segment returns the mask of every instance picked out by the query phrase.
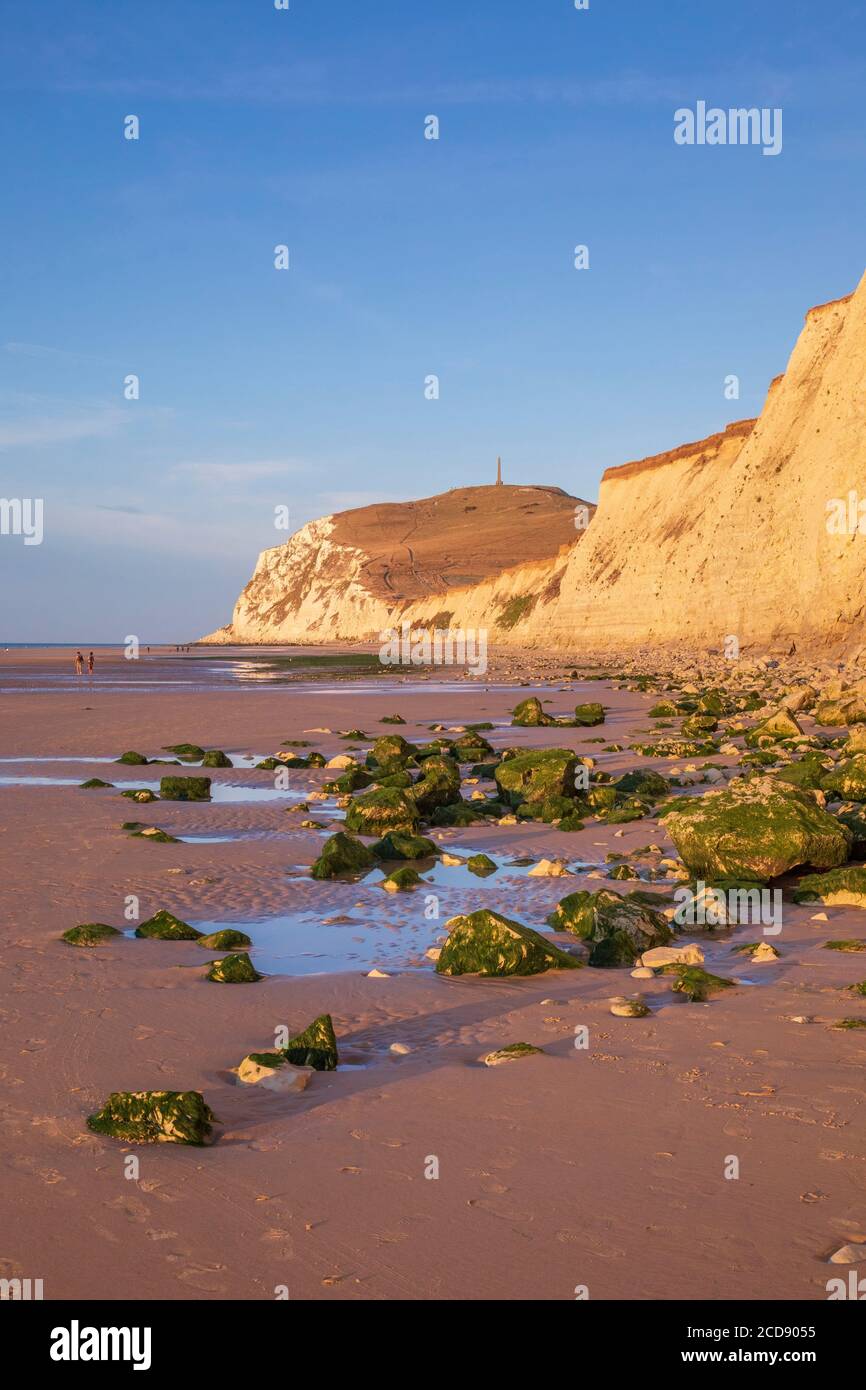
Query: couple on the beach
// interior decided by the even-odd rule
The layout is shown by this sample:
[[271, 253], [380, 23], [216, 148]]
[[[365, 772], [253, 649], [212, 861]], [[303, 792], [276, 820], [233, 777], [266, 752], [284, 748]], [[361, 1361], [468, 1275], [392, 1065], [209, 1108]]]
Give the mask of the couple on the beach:
[[[79, 649], [76, 654], [75, 661], [75, 674], [80, 677], [83, 674], [84, 666], [84, 658], [82, 653]], [[94, 671], [94, 654], [91, 650], [88, 657], [87, 662], [88, 675], [92, 678]]]

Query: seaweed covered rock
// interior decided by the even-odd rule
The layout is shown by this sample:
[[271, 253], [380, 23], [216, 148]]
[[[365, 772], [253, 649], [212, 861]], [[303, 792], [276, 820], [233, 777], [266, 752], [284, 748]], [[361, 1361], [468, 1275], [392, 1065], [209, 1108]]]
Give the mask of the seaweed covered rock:
[[143, 1091], [112, 1093], [100, 1110], [88, 1117], [87, 1124], [91, 1131], [135, 1144], [166, 1142], [200, 1146], [209, 1142], [215, 1117], [199, 1091]]
[[866, 867], [847, 865], [822, 874], [807, 875], [801, 879], [794, 893], [794, 900], [798, 903], [819, 903], [829, 906], [841, 905], [866, 908]]
[[488, 909], [482, 909], [470, 914], [455, 917], [446, 923], [449, 933], [436, 964], [437, 973], [452, 976], [471, 974], [495, 977], [532, 975], [559, 968], [576, 969], [581, 963], [537, 932]]
[[591, 944], [589, 964], [596, 967], [632, 966], [645, 951], [669, 943], [674, 935], [667, 919], [636, 895], [622, 896], [611, 890], [603, 889], [596, 892], [580, 891], [570, 894], [561, 901], [548, 919], [548, 924], [557, 931], [568, 931]]
[[411, 890], [423, 881], [417, 870], [410, 865], [404, 864], [387, 875], [379, 885], [386, 891], [391, 892], [402, 892]]
[[69, 944], [78, 947], [93, 947], [122, 935], [120, 931], [112, 926], [100, 923], [87, 923], [69, 929], [62, 934], [62, 939]]
[[419, 811], [415, 801], [405, 791], [394, 788], [379, 788], [363, 794], [355, 799], [347, 811], [345, 823], [347, 830], [371, 836], [382, 836], [394, 831], [415, 832], [420, 821]]
[[252, 944], [251, 938], [244, 932], [231, 928], [224, 928], [207, 935], [198, 937], [198, 945], [211, 950], [228, 951], [249, 948]]
[[698, 966], [689, 966], [675, 965], [664, 968], [663, 973], [672, 973], [675, 977], [671, 988], [674, 992], [683, 994], [690, 1002], [705, 1002], [711, 994], [733, 987], [735, 982], [713, 974]]
[[614, 785], [617, 796], [631, 797], [636, 796], [644, 800], [655, 801], [669, 793], [671, 784], [657, 771], [636, 769], [626, 773], [617, 779]]
[[847, 861], [852, 835], [840, 822], [823, 810], [809, 793], [765, 775], [754, 780], [734, 779], [725, 790], [710, 792], [701, 797], [681, 799], [661, 819], [687, 868], [697, 878], [712, 882], [722, 878], [766, 881], [802, 864], [819, 869], [832, 869]]
[[858, 859], [866, 857], [866, 806], [862, 803], [844, 802], [834, 808], [832, 813], [837, 820], [850, 831], [852, 838], [851, 856]]
[[128, 830], [133, 838], [143, 838], [155, 843], [172, 844], [179, 843], [178, 839], [160, 827], [134, 822], [125, 823], [124, 828]]
[[222, 983], [247, 983], [258, 982], [263, 978], [253, 966], [247, 955], [243, 954], [231, 954], [211, 963], [206, 977], [207, 981]]
[[148, 764], [148, 760], [145, 756], [138, 752], [133, 750], [128, 750], [114, 761], [121, 764], [136, 766]]
[[383, 860], [414, 860], [429, 857], [437, 857], [441, 854], [438, 847], [432, 840], [423, 836], [394, 832], [388, 834], [371, 846], [371, 852], [377, 858]]
[[850, 687], [837, 695], [826, 696], [817, 703], [814, 716], [817, 723], [823, 726], [833, 726], [840, 725], [851, 726], [866, 722], [866, 688], [862, 684]]
[[524, 1042], [517, 1042], [503, 1047], [487, 1054], [481, 1059], [486, 1066], [491, 1067], [532, 1056], [543, 1055], [543, 1049]]
[[215, 768], [232, 768], [233, 764], [230, 758], [221, 750], [214, 749], [205, 752], [201, 761], [202, 767]]
[[497, 865], [490, 857], [483, 853], [479, 853], [468, 858], [466, 865], [467, 869], [474, 874], [483, 877], [487, 876], [497, 871]]
[[312, 866], [311, 874], [314, 879], [321, 880], [334, 878], [342, 874], [363, 872], [372, 867], [376, 861], [374, 853], [364, 843], [340, 830], [329, 838], [322, 847], [321, 853]]
[[162, 909], [137, 927], [135, 934], [137, 937], [151, 939], [180, 941], [200, 939], [203, 934], [195, 928], [181, 920], [165, 909]]
[[461, 781], [459, 764], [449, 757], [437, 757], [424, 760], [422, 777], [408, 792], [422, 816], [427, 816], [440, 807], [456, 804], [461, 798]]
[[389, 766], [396, 763], [403, 764], [414, 755], [415, 749], [404, 737], [398, 734], [388, 734], [379, 737], [375, 740], [367, 757], [367, 766]]
[[800, 759], [780, 768], [773, 774], [776, 780], [788, 783], [804, 790], [817, 790], [822, 788], [828, 771], [833, 769], [831, 764], [824, 753], [813, 750]]
[[163, 746], [163, 750], [172, 753], [177, 757], [185, 761], [200, 761], [205, 755], [205, 751], [201, 746], [190, 743], [180, 743], [176, 745]]
[[530, 697], [519, 703], [512, 712], [512, 725], [519, 727], [547, 727], [555, 725], [557, 722], [555, 718], [544, 711], [540, 700], [536, 697]]
[[138, 804], [148, 804], [158, 799], [155, 793], [150, 788], [127, 788], [121, 792], [121, 796], [134, 801]]
[[827, 792], [849, 802], [866, 802], [866, 754], [859, 753], [839, 763], [825, 775], [821, 783], [822, 788]]
[[337, 1043], [331, 1016], [327, 1014], [318, 1017], [302, 1032], [291, 1039], [280, 1051], [287, 1061], [295, 1066], [307, 1066], [319, 1071], [336, 1070], [339, 1061]]
[[477, 761], [481, 761], [487, 757], [495, 757], [496, 753], [491, 744], [477, 732], [468, 731], [456, 738], [451, 746], [452, 755], [461, 763]]
[[605, 710], [600, 702], [588, 702], [576, 705], [574, 715], [574, 724], [579, 727], [595, 727], [605, 722]]
[[93, 777], [80, 784], [80, 789], [96, 789], [109, 788], [114, 785], [97, 777]]
[[526, 803], [539, 805], [552, 797], [574, 797], [577, 756], [570, 750], [553, 748], [519, 753], [497, 765], [494, 776], [500, 800], [514, 807]]
[[330, 793], [346, 794], [365, 789], [371, 785], [375, 779], [373, 773], [356, 765], [348, 767], [338, 778], [325, 784], [324, 790]]
[[779, 741], [803, 735], [803, 729], [793, 715], [786, 710], [780, 710], [747, 732], [744, 739], [746, 746], [753, 748], [767, 747]]
[[209, 800], [211, 795], [211, 779], [207, 777], [175, 776], [163, 776], [160, 781], [160, 796], [163, 800], [196, 801]]

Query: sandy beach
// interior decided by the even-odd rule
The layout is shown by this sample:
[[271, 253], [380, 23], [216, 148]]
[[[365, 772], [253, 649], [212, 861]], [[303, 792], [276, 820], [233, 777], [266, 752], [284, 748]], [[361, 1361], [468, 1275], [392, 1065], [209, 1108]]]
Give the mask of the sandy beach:
[[[235, 799], [136, 806], [118, 793], [167, 770], [102, 763], [132, 748], [153, 759], [182, 740], [257, 760], [302, 739], [330, 758], [347, 748], [339, 730], [388, 733], [381, 716], [400, 713], [408, 740], [427, 741], [430, 726], [490, 721], [493, 747], [558, 745], [592, 755], [608, 774], [635, 766], [628, 744], [645, 729], [654, 695], [556, 678], [538, 691], [556, 713], [595, 698], [609, 709], [603, 729], [511, 729], [510, 709], [537, 688], [507, 680], [493, 671], [487, 681], [325, 679], [273, 684], [233, 663], [234, 654], [162, 651], [135, 663], [99, 651], [94, 683], [74, 678], [69, 650], [0, 653], [0, 800], [4, 893], [0, 1099], [5, 1207], [0, 1276], [43, 1278], [46, 1299], [271, 1299], [282, 1285], [291, 1299], [573, 1299], [584, 1286], [592, 1299], [825, 1299], [829, 1252], [865, 1237], [864, 1033], [829, 1026], [858, 1007], [842, 991], [863, 975], [862, 957], [823, 950], [827, 938], [866, 938], [858, 910], [787, 905], [777, 962], [756, 966], [731, 952], [756, 929], [683, 933], [704, 946], [708, 968], [745, 982], [705, 1003], [686, 1003], [662, 977], [639, 981], [653, 1008], [648, 1018], [612, 1017], [609, 999], [637, 988], [625, 969], [560, 970], [524, 979], [442, 978], [425, 955], [450, 916], [486, 905], [538, 928], [565, 892], [611, 885], [605, 856], [672, 842], [652, 817], [618, 827], [594, 821], [570, 835], [538, 822], [434, 830], [433, 838], [452, 853], [500, 856], [498, 873], [473, 885], [461, 869], [436, 868], [441, 919], [424, 919], [424, 889], [388, 896], [373, 882], [313, 882], [308, 869], [340, 818], [332, 803], [309, 803], [325, 829], [303, 829], [290, 807], [333, 775], [308, 768], [289, 773], [290, 791], [273, 797], [274, 774], [244, 766], [207, 773]], [[140, 1147], [138, 1179], [124, 1176], [129, 1147], [89, 1132], [85, 1120], [113, 1090], [200, 1090], [219, 1121], [212, 1147]], [[135, 894], [143, 918], [164, 907], [192, 924], [239, 925], [253, 936], [252, 961], [267, 977], [257, 984], [218, 989], [204, 978], [212, 954], [194, 943], [119, 939], [93, 950], [70, 948], [60, 933], [86, 921], [131, 929], [123, 907]], [[320, 1013], [332, 1014], [342, 1062], [295, 1097], [240, 1084], [231, 1071], [247, 1053], [269, 1047], [280, 1024], [298, 1032]], [[565, 857], [574, 878], [532, 878], [510, 860]], [[484, 1053], [519, 1040], [544, 1053], [492, 1069], [479, 1062]], [[134, 818], [188, 839], [163, 845], [130, 836], [120, 825]], [[90, 776], [114, 783], [109, 789], [79, 790]], [[601, 754], [598, 733], [626, 751]], [[731, 1155], [739, 1159], [739, 1180], [724, 1177]], [[674, 759], [639, 759], [667, 773]], [[589, 1047], [574, 1046], [578, 1028], [588, 1028]], [[550, 675], [572, 669], [553, 657]]]

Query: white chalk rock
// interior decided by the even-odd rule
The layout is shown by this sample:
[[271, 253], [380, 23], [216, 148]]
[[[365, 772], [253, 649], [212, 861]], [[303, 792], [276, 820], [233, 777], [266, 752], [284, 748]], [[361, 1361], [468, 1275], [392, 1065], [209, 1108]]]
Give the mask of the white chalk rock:
[[549, 877], [559, 877], [568, 875], [570, 872], [562, 860], [550, 860], [544, 857], [539, 863], [533, 866], [528, 872], [528, 876]]
[[669, 965], [701, 965], [705, 960], [704, 954], [700, 946], [691, 943], [677, 947], [659, 947], [653, 948], [643, 953], [640, 958], [640, 965], [654, 968], [658, 968]]

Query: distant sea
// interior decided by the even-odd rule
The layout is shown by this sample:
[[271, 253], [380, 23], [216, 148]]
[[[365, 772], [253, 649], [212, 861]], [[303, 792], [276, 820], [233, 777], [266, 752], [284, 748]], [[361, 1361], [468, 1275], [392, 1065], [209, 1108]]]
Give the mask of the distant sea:
[[[100, 649], [120, 649], [124, 646], [123, 642], [102, 643], [98, 642], [78, 640], [79, 641], [33, 643], [7, 642], [0, 639], [0, 649], [65, 649], [75, 647], [86, 647], [93, 650]], [[148, 645], [155, 646], [174, 646], [174, 643], [163, 643], [155, 642]]]

